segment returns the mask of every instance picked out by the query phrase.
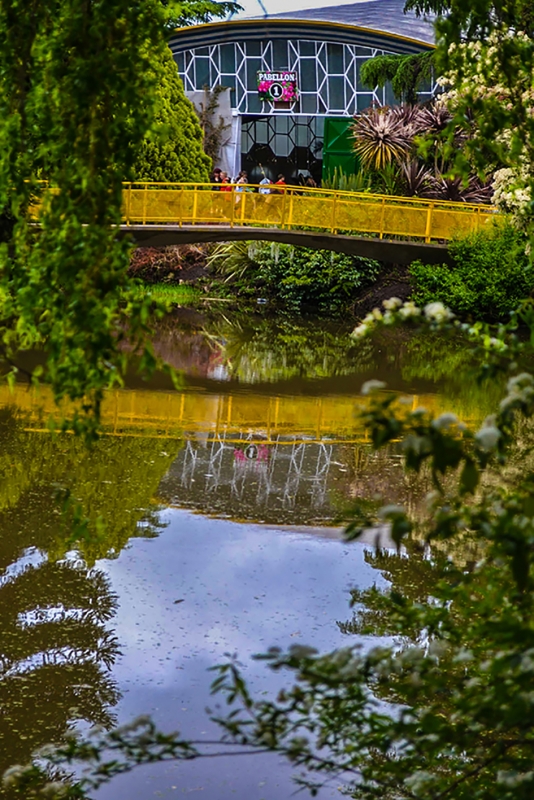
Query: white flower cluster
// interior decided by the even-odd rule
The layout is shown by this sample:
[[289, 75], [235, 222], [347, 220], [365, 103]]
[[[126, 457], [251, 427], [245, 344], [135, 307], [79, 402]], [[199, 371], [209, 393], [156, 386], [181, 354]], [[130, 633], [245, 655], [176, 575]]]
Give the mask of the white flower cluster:
[[436, 430], [448, 430], [452, 427], [456, 426], [458, 422], [458, 417], [453, 413], [449, 412], [445, 412], [432, 421], [432, 427]]
[[531, 404], [534, 400], [534, 377], [528, 373], [522, 373], [509, 380], [507, 386], [508, 394], [501, 402], [499, 407], [502, 414], [508, 411], [519, 408], [524, 405]]
[[446, 322], [452, 319], [454, 315], [442, 302], [433, 302], [428, 304], [424, 308], [424, 315], [428, 321], [438, 323], [438, 324]]
[[[516, 83], [512, 88], [503, 79], [503, 53], [505, 49], [509, 52], [512, 44], [517, 64], [530, 63], [534, 43], [523, 31], [494, 30], [484, 42], [467, 42], [451, 47], [449, 53], [451, 62], [458, 65], [439, 78], [438, 83], [444, 90], [438, 101], [452, 111], [465, 102], [474, 106], [482, 101], [486, 104], [488, 116], [522, 106], [526, 118], [534, 116], [534, 89], [529, 68], [515, 70]], [[501, 131], [496, 137], [499, 144], [504, 145], [503, 150], [513, 155], [508, 166], [495, 172], [493, 186], [493, 202], [499, 210], [512, 215], [512, 223], [522, 230], [532, 215], [531, 204], [533, 198], [534, 170], [532, 155], [534, 148], [534, 127], [523, 126], [520, 132], [511, 128]]]
[[365, 338], [378, 324], [391, 325], [397, 320], [406, 321], [422, 317], [428, 322], [438, 325], [448, 322], [454, 318], [454, 314], [440, 302], [429, 303], [423, 310], [411, 301], [402, 302], [397, 296], [383, 301], [384, 313], [378, 308], [373, 309], [353, 331], [351, 336], [356, 339]]
[[475, 435], [475, 440], [479, 448], [485, 452], [490, 452], [495, 449], [502, 434], [498, 428], [494, 426], [482, 427]]
[[17, 764], [12, 766], [3, 773], [2, 778], [2, 782], [5, 787], [14, 786], [23, 778], [24, 774], [32, 770], [32, 765], [23, 765]]
[[493, 177], [493, 202], [500, 211], [511, 214], [513, 223], [518, 229], [523, 229], [531, 213], [532, 193], [532, 188], [528, 165], [523, 157], [515, 168], [504, 168], [496, 171]]

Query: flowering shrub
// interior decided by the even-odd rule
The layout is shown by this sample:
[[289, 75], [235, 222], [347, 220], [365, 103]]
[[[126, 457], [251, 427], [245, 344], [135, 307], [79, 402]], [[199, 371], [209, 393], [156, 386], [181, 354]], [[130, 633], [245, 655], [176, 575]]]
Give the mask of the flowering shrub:
[[511, 215], [513, 223], [519, 229], [526, 230], [532, 217], [532, 177], [534, 173], [534, 89], [532, 85], [532, 66], [534, 62], [534, 41], [523, 31], [503, 28], [492, 31], [485, 40], [450, 44], [448, 56], [449, 68], [437, 82], [446, 90], [438, 101], [453, 112], [469, 107], [473, 112], [475, 135], [471, 143], [466, 142], [466, 154], [482, 169], [487, 168], [489, 154], [493, 169], [498, 167], [493, 176], [493, 201], [500, 210]]
[[[264, 80], [258, 83], [258, 93], [261, 100], [273, 102], [286, 102], [293, 103], [298, 100], [298, 89], [294, 81], [284, 81]], [[274, 97], [271, 92], [273, 84], [282, 85], [283, 94], [279, 97]]]
[[521, 230], [526, 230], [532, 211], [532, 187], [529, 182], [529, 167], [527, 162], [524, 158], [515, 168], [504, 168], [496, 171], [493, 177], [493, 203], [502, 211], [509, 214], [515, 227]]

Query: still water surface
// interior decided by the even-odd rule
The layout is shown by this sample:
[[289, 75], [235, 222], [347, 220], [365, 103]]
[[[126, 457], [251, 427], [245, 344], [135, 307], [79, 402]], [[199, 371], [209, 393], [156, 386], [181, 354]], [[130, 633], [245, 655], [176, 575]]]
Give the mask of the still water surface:
[[[218, 737], [204, 707], [217, 701], [209, 697], [210, 667], [236, 652], [256, 693], [276, 691], [284, 680], [251, 657], [270, 646], [309, 642], [324, 650], [354, 642], [341, 624], [351, 618], [349, 589], [388, 585], [363, 543], [347, 545], [332, 524], [346, 504], [355, 498], [382, 495], [387, 502], [403, 502], [416, 511], [425, 487], [406, 480], [396, 446], [375, 455], [357, 413], [361, 383], [371, 378], [383, 379], [413, 407], [456, 411], [464, 420], [478, 422], [490, 411], [500, 386], [477, 388], [468, 351], [461, 343], [397, 333], [355, 345], [344, 328], [271, 320], [204, 319], [193, 313], [168, 320], [159, 330], [155, 347], [184, 374], [183, 389], [172, 391], [163, 378], [109, 395], [103, 412], [108, 435], [89, 453], [73, 437], [51, 438], [44, 423], [52, 407], [50, 399], [19, 386], [13, 395], [0, 388], [0, 691], [2, 700], [0, 770], [28, 760], [34, 748], [61, 738], [71, 726], [123, 722], [140, 713], [150, 713], [165, 730], [176, 729], [199, 741]], [[144, 768], [101, 789], [99, 797], [137, 800], [197, 793], [207, 800], [286, 800], [294, 791], [287, 766], [271, 756], [236, 757]], [[59, 512], [60, 495], [68, 489], [89, 518], [87, 536], [75, 543]], [[334, 785], [324, 795], [340, 796]]]

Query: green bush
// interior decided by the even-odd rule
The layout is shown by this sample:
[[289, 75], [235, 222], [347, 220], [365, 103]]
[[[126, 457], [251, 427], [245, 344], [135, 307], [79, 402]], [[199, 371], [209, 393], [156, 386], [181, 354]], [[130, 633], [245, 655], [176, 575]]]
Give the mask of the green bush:
[[441, 301], [457, 314], [496, 321], [503, 319], [520, 304], [522, 300], [529, 296], [534, 286], [534, 271], [525, 252], [526, 239], [510, 226], [498, 225], [489, 232], [483, 231], [452, 242], [448, 248], [453, 260], [453, 265], [430, 265], [417, 261], [411, 265], [410, 272], [414, 281], [414, 301], [420, 305], [435, 301]]
[[263, 280], [269, 294], [277, 298], [289, 310], [301, 312], [309, 308], [325, 313], [339, 313], [353, 301], [361, 288], [375, 280], [380, 270], [380, 264], [372, 260], [326, 251], [319, 251], [287, 245], [277, 245], [260, 249], [255, 258], [259, 266], [258, 277]]
[[233, 295], [265, 298], [286, 310], [296, 313], [314, 311], [329, 314], [339, 314], [349, 307], [361, 289], [375, 280], [380, 270], [380, 264], [372, 260], [326, 251], [321, 251], [281, 244], [253, 243], [229, 243], [217, 247], [209, 260], [216, 270], [231, 286]]
[[203, 134], [198, 117], [191, 102], [186, 97], [176, 64], [169, 49], [165, 54], [162, 63], [155, 66], [159, 73], [159, 86], [155, 119], [152, 130], [143, 143], [135, 167], [136, 180], [141, 181], [175, 182], [188, 181], [208, 182], [211, 160], [203, 150]]

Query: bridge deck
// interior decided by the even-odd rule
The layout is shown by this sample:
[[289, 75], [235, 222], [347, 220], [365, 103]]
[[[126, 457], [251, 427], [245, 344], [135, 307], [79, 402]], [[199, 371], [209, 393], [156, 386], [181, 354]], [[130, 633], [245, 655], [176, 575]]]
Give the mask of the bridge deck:
[[258, 228], [234, 226], [219, 224], [204, 225], [146, 224], [144, 225], [122, 225], [121, 229], [124, 235], [130, 235], [139, 246], [151, 247], [212, 242], [243, 241], [255, 240], [276, 242], [318, 250], [326, 250], [373, 259], [387, 263], [410, 264], [417, 258], [429, 263], [450, 263], [450, 257], [446, 244], [427, 243], [423, 241], [407, 241], [374, 237], [335, 234], [316, 231], [299, 231], [274, 228]]

